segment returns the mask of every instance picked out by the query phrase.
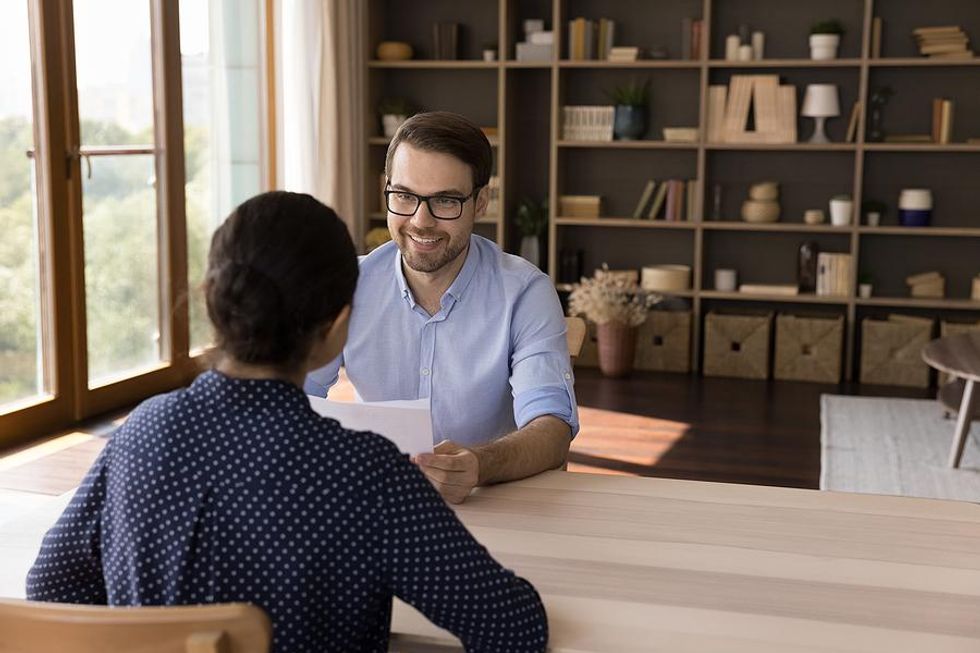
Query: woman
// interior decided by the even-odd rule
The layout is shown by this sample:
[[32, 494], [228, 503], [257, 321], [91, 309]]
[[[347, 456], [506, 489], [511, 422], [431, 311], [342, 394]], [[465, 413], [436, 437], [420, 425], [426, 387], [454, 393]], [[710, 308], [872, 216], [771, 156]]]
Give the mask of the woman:
[[217, 363], [189, 387], [144, 401], [114, 434], [58, 522], [47, 535], [27, 581], [28, 598], [36, 600], [117, 605], [164, 605], [249, 601], [266, 609], [273, 622], [275, 651], [387, 651], [392, 594], [399, 597], [460, 638], [470, 651], [543, 651], [548, 634], [544, 610], [532, 586], [503, 568], [474, 540], [420, 472], [388, 440], [371, 433], [355, 433], [313, 412], [301, 388], [307, 371], [321, 367], [342, 352], [358, 270], [354, 249], [344, 225], [331, 210], [307, 195], [274, 191], [256, 197], [240, 205], [213, 235], [205, 284], [208, 312], [216, 332]]

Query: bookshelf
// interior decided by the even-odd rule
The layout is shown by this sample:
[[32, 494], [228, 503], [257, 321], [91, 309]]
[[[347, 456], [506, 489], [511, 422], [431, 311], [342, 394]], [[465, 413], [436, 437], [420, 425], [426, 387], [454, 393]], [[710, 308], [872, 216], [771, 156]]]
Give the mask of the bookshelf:
[[[980, 302], [969, 300], [970, 281], [980, 270], [980, 147], [964, 141], [980, 135], [980, 60], [920, 59], [910, 32], [923, 25], [958, 24], [980, 45], [980, 4], [973, 0], [826, 0], [818, 5], [777, 0], [618, 0], [475, 0], [466, 4], [451, 0], [369, 0], [365, 29], [368, 60], [381, 39], [411, 42], [418, 59], [404, 62], [369, 61], [365, 69], [366, 149], [365, 193], [369, 227], [384, 225], [384, 214], [377, 211], [377, 181], [388, 140], [381, 137], [374, 108], [382, 96], [404, 96], [423, 108], [460, 111], [482, 126], [495, 127], [496, 174], [500, 177], [502, 216], [478, 224], [476, 230], [514, 253], [520, 241], [511, 220], [521, 197], [548, 198], [551, 211], [542, 264], [563, 294], [572, 287], [557, 275], [561, 250], [581, 250], [586, 273], [606, 262], [613, 268], [637, 268], [654, 263], [691, 265], [693, 289], [676, 295], [693, 310], [692, 369], [700, 370], [703, 317], [710, 309], [742, 308], [845, 316], [844, 378], [857, 377], [862, 319], [898, 311], [944, 319], [980, 320]], [[807, 83], [837, 84], [842, 115], [826, 123], [831, 144], [806, 144], [814, 121], [798, 116], [796, 144], [709, 143], [705, 138], [708, 86], [727, 83], [735, 74], [774, 74], [797, 88], [797, 114]], [[561, 140], [561, 106], [610, 103], [605, 91], [638, 78], [651, 80], [647, 141], [588, 142]], [[842, 297], [757, 295], [714, 291], [712, 285], [714, 268], [738, 268], [740, 283], [794, 283], [798, 245], [816, 241], [820, 251], [850, 253], [854, 258], [851, 293]], [[566, 59], [568, 20], [580, 16], [617, 20], [616, 44], [665, 45], [672, 54], [679, 51], [681, 19], [698, 17], [705, 22], [700, 60], [574, 61]], [[891, 133], [928, 133], [932, 97], [950, 97], [956, 102], [952, 144], [866, 142], [868, 98], [875, 88], [888, 85], [897, 92], [884, 110], [884, 127]], [[701, 179], [693, 222], [672, 222], [629, 219], [647, 179]], [[843, 227], [803, 224], [803, 210], [826, 207], [830, 195], [850, 193], [857, 209], [866, 198], [882, 200], [890, 207], [878, 228], [859, 223]], [[750, 184], [769, 179], [780, 182], [781, 220], [771, 224], [748, 224], [737, 218]], [[555, 34], [554, 59], [544, 62], [514, 61], [523, 19], [541, 18]], [[898, 227], [896, 205], [900, 188], [930, 187], [936, 199], [932, 227]], [[743, 22], [766, 33], [765, 60], [724, 61], [724, 38]], [[809, 25], [828, 18], [838, 18], [847, 28], [836, 60], [809, 60]], [[447, 20], [465, 25], [458, 62], [427, 59], [432, 22]], [[605, 214], [595, 220], [562, 216], [556, 211], [560, 194], [602, 194]], [[905, 275], [937, 269], [947, 277], [946, 299], [908, 298]], [[660, 140], [664, 127], [702, 127], [697, 142], [677, 143]], [[855, 142], [843, 143], [853, 102], [862, 101]], [[856, 296], [857, 275], [871, 273], [876, 296], [865, 300]], [[722, 184], [722, 221], [708, 220], [715, 183]], [[881, 56], [871, 57], [872, 19], [882, 18]], [[498, 61], [481, 61], [482, 42], [498, 43]]]

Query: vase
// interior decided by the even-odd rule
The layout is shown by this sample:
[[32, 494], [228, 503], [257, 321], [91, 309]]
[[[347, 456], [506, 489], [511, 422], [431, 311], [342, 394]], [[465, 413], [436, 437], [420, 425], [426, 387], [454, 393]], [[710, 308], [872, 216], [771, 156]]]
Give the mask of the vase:
[[869, 123], [867, 137], [868, 142], [884, 142], [885, 134], [883, 127], [883, 105], [872, 104], [869, 117]]
[[813, 241], [805, 241], [799, 246], [798, 253], [797, 280], [800, 291], [805, 292], [815, 292], [817, 284], [817, 262], [819, 251], [819, 247], [817, 243]]
[[636, 338], [636, 328], [617, 322], [610, 322], [597, 325], [597, 343], [599, 368], [603, 375], [614, 378], [625, 377], [632, 372], [634, 359]]
[[840, 36], [836, 34], [811, 34], [809, 40], [812, 60], [824, 60], [835, 59], [837, 56], [837, 51], [840, 40]]
[[616, 105], [615, 109], [614, 124], [614, 134], [616, 139], [621, 140], [636, 140], [642, 137], [646, 131], [646, 106], [641, 106]]
[[534, 265], [540, 267], [540, 256], [539, 241], [537, 236], [523, 236], [521, 241], [519, 255]]

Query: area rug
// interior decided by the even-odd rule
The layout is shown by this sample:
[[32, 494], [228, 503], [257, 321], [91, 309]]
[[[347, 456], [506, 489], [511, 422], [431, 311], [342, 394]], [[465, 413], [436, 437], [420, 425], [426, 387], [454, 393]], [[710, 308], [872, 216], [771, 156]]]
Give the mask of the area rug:
[[820, 488], [826, 490], [962, 500], [978, 502], [980, 497], [980, 423], [974, 421], [959, 469], [948, 468], [947, 462], [955, 425], [955, 419], [945, 419], [938, 401], [822, 395], [821, 400], [821, 434], [822, 454]]

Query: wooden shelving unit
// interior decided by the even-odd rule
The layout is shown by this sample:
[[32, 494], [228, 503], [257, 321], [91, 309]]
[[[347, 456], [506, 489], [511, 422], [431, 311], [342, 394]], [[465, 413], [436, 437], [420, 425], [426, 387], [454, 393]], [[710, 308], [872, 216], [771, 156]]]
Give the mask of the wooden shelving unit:
[[[495, 147], [504, 219], [489, 222], [480, 229], [510, 251], [517, 250], [518, 236], [508, 224], [520, 197], [548, 198], [551, 209], [544, 266], [563, 293], [572, 287], [557, 275], [561, 250], [582, 250], [585, 273], [605, 262], [615, 268], [638, 268], [647, 264], [680, 263], [693, 266], [693, 289], [678, 296], [689, 301], [693, 315], [693, 369], [700, 369], [701, 318], [709, 309], [741, 306], [779, 310], [805, 309], [846, 316], [845, 378], [856, 378], [860, 349], [860, 319], [894, 310], [944, 317], [980, 318], [980, 302], [970, 301], [968, 279], [980, 271], [980, 145], [964, 142], [980, 135], [980, 60], [934, 60], [917, 57], [910, 30], [924, 25], [959, 24], [974, 39], [980, 39], [980, 4], [972, 0], [826, 0], [818, 5], [777, 0], [666, 0], [646, 6], [597, 0], [483, 0], [471, 2], [370, 0], [366, 30], [369, 54], [380, 40], [411, 41], [422, 59], [396, 63], [369, 61], [365, 73], [368, 112], [389, 92], [402, 93], [426, 109], [452, 109], [498, 131]], [[798, 143], [778, 144], [680, 143], [662, 141], [662, 127], [696, 127], [706, 125], [708, 85], [727, 84], [732, 74], [775, 74], [796, 87], [798, 108], [807, 83], [837, 83], [842, 116], [827, 122], [832, 144], [806, 143], [813, 121], [798, 117]], [[561, 106], [610, 103], [605, 91], [635, 78], [651, 80], [650, 128], [644, 141], [572, 142], [561, 138]], [[648, 60], [625, 63], [566, 60], [568, 20], [580, 16], [617, 20], [617, 44], [662, 44], [677, 53], [683, 17], [704, 20], [706, 49], [701, 60]], [[714, 291], [710, 286], [715, 267], [736, 267], [744, 283], [795, 282], [796, 247], [809, 239], [825, 251], [852, 253], [855, 262], [850, 294], [844, 297], [757, 295]], [[854, 101], [866, 102], [875, 88], [888, 85], [897, 93], [885, 110], [885, 128], [894, 133], [929, 132], [932, 97], [950, 97], [958, 103], [952, 145], [866, 142], [867, 110], [860, 111], [856, 142], [842, 142]], [[672, 222], [628, 219], [645, 182], [649, 179], [700, 179], [694, 222]], [[826, 206], [830, 195], [849, 192], [859, 207], [864, 199], [880, 199], [891, 207], [881, 227], [804, 225], [802, 211]], [[768, 179], [781, 182], [782, 223], [748, 224], [736, 219], [749, 184]], [[555, 58], [547, 62], [519, 62], [512, 60], [524, 18], [542, 18], [555, 33]], [[900, 188], [931, 187], [937, 200], [932, 228], [897, 227], [895, 205]], [[462, 22], [471, 32], [459, 61], [429, 61], [424, 47], [436, 19]], [[742, 22], [766, 32], [766, 59], [752, 62], [723, 61], [724, 38]], [[841, 19], [847, 30], [837, 59], [817, 62], [808, 58], [808, 25], [830, 17]], [[931, 300], [903, 297], [905, 275], [932, 269], [946, 273], [949, 299]], [[599, 194], [605, 197], [604, 218], [586, 219], [558, 215], [561, 194]], [[373, 112], [367, 142], [366, 198], [376, 197], [378, 162], [384, 152]], [[881, 297], [862, 299], [856, 296], [857, 276], [869, 272]], [[871, 22], [876, 15], [884, 20], [881, 57], [871, 58]], [[723, 188], [722, 220], [709, 220], [715, 183]], [[482, 41], [498, 42], [501, 61], [479, 61]], [[371, 213], [371, 222], [383, 221], [383, 214]]]

